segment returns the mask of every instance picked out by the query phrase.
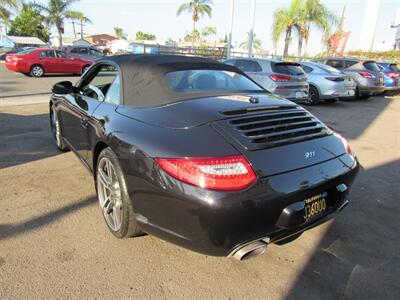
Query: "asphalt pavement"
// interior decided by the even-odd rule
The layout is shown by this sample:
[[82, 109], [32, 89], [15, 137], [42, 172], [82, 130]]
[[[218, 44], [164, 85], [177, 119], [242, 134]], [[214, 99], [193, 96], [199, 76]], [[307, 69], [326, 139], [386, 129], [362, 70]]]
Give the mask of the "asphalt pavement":
[[[54, 145], [49, 128], [48, 104], [20, 105], [18, 93], [32, 87], [39, 92], [52, 85], [54, 78], [41, 79], [6, 76], [8, 81], [17, 83], [8, 85], [3, 82], [4, 74], [0, 74], [0, 86], [3, 92], [8, 88], [14, 88], [14, 97], [7, 106], [0, 109], [0, 299], [72, 298], [213, 299], [398, 299], [400, 294], [400, 200], [400, 98], [375, 97], [365, 101], [353, 101], [319, 105], [311, 108], [312, 112], [329, 125], [349, 139], [360, 160], [362, 167], [349, 195], [350, 205], [335, 219], [305, 233], [295, 241], [281, 246], [271, 244], [263, 255], [241, 262], [226, 258], [215, 258], [191, 252], [148, 235], [136, 238], [117, 240], [107, 229], [97, 203], [92, 177], [71, 152], [60, 153]], [[49, 96], [43, 95], [40, 101], [46, 102]]]

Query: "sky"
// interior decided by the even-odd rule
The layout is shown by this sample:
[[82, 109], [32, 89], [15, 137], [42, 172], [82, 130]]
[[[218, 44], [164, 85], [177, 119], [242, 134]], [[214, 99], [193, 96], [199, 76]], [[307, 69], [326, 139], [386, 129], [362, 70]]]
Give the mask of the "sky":
[[[177, 8], [187, 0], [82, 0], [74, 4], [72, 8], [81, 11], [92, 20], [93, 24], [86, 26], [84, 30], [86, 34], [106, 33], [113, 34], [113, 27], [122, 27], [130, 39], [134, 39], [136, 32], [140, 30], [146, 32], [155, 34], [158, 40], [164, 40], [170, 37], [177, 41], [191, 31], [192, 23], [190, 14], [184, 13], [180, 16], [176, 16]], [[346, 5], [346, 11], [344, 25], [344, 29], [351, 32], [347, 49], [357, 49], [359, 44], [362, 24], [367, 0], [321, 0], [329, 9], [340, 16], [344, 5]], [[272, 43], [271, 32], [273, 13], [277, 8], [289, 6], [291, 0], [257, 0], [254, 31], [256, 35], [262, 42], [262, 48], [273, 52], [274, 47]], [[378, 19], [375, 42], [376, 48], [393, 43], [395, 30], [389, 27], [395, 19], [396, 9], [400, 7], [400, 0], [381, 0], [381, 4]], [[212, 15], [211, 19], [206, 16], [199, 21], [196, 26], [201, 29], [206, 26], [212, 26], [217, 28], [217, 35], [220, 39], [229, 31], [230, 0], [214, 0]], [[239, 43], [245, 40], [250, 27], [251, 11], [251, 0], [236, 0], [233, 33], [233, 41]], [[315, 54], [322, 51], [321, 34], [315, 27], [311, 32], [310, 40], [307, 49], [307, 54]], [[73, 35], [72, 24], [65, 23], [65, 35]], [[296, 53], [297, 41], [294, 37], [289, 53]], [[279, 54], [283, 47], [283, 36], [277, 49]], [[40, 0], [41, 3], [47, 0]]]

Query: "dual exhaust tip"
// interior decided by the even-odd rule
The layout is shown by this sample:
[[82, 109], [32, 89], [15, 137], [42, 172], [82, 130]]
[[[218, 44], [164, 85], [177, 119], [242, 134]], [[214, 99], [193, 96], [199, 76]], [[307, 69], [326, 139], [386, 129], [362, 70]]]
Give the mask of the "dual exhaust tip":
[[250, 243], [240, 248], [234, 252], [231, 256], [235, 259], [240, 261], [248, 259], [259, 255], [264, 253], [268, 244], [268, 243], [263, 240], [259, 240]]

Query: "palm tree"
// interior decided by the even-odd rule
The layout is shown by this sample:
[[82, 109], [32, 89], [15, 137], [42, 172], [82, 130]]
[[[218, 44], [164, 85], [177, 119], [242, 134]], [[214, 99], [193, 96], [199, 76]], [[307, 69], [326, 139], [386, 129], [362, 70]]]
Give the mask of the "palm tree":
[[338, 21], [336, 16], [332, 12], [327, 9], [325, 5], [318, 0], [304, 0], [298, 10], [297, 20], [295, 27], [297, 28], [298, 34], [298, 50], [297, 55], [301, 57], [302, 51], [303, 41], [305, 41], [307, 46], [310, 34], [310, 30], [311, 24], [323, 31], [323, 42], [325, 43], [329, 37], [331, 32], [331, 25], [337, 24]]
[[126, 33], [124, 33], [123, 29], [119, 27], [114, 27], [114, 31], [116, 36], [120, 39], [126, 39], [127, 37]]
[[57, 29], [59, 40], [59, 46], [62, 47], [62, 34], [64, 30], [64, 21], [70, 17], [68, 17], [73, 12], [69, 9], [73, 3], [79, 0], [46, 0], [48, 1], [46, 5], [41, 4], [37, 3], [34, 3], [34, 7], [35, 7], [46, 13], [46, 22], [50, 25], [54, 25]]
[[16, 9], [18, 5], [19, 1], [17, 0], [0, 0], [0, 19], [5, 25], [9, 25], [10, 21], [11, 12], [10, 9]]
[[177, 11], [177, 16], [181, 15], [183, 11], [184, 12], [189, 12], [192, 16], [193, 25], [192, 32], [192, 48], [194, 45], [195, 40], [196, 22], [205, 14], [207, 14], [211, 19], [212, 7], [213, 2], [210, 0], [192, 0], [191, 2], [185, 3], [181, 5], [180, 6]]
[[204, 42], [205, 41], [207, 37], [212, 35], [216, 35], [217, 31], [215, 27], [214, 27], [207, 26], [203, 28], [201, 32], [201, 38]]
[[262, 43], [260, 39], [256, 38], [256, 34], [251, 32], [247, 32], [248, 37], [245, 41], [240, 44], [240, 48], [242, 48], [246, 50], [248, 50], [249, 45], [248, 44], [249, 39], [251, 34], [253, 35], [252, 38], [253, 44], [252, 42], [252, 47], [257, 51], [261, 49], [262, 45]]
[[301, 0], [293, 0], [289, 8], [281, 8], [277, 9], [274, 13], [274, 19], [272, 27], [272, 36], [274, 44], [276, 45], [279, 39], [284, 32], [285, 34], [285, 43], [283, 56], [287, 58], [288, 54], [289, 44], [291, 40], [292, 29], [295, 28], [296, 23], [299, 10], [301, 4]]
[[75, 21], [77, 21], [80, 26], [80, 34], [82, 39], [83, 37], [83, 25], [87, 23], [92, 24], [92, 21], [88, 18], [82, 13], [78, 11], [71, 11], [67, 12], [67, 18], [71, 20], [72, 20], [73, 29], [74, 33], [74, 37], [76, 38], [76, 32], [75, 25]]

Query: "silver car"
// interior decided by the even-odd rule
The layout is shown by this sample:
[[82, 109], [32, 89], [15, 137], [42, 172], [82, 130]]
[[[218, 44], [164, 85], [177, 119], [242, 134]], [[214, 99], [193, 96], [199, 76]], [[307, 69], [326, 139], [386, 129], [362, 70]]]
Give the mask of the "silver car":
[[355, 94], [356, 84], [350, 75], [347, 75], [336, 69], [330, 66], [313, 62], [298, 62], [308, 76], [309, 90], [309, 96], [306, 104], [315, 105], [321, 100], [328, 102], [334, 102], [340, 98], [353, 97]]
[[377, 65], [375, 61], [371, 60], [362, 60], [350, 58], [339, 58], [336, 57], [332, 58], [326, 58], [315, 61], [317, 62], [329, 65], [341, 71], [346, 74], [351, 75], [356, 82], [357, 86], [356, 91], [356, 97], [359, 98], [364, 99], [370, 96], [379, 94], [383, 93], [385, 89], [384, 84], [384, 78], [383, 74]]
[[237, 67], [270, 92], [295, 102], [305, 102], [308, 98], [308, 89], [307, 76], [298, 63], [280, 61], [276, 60], [252, 58], [233, 58], [223, 61], [223, 62]]

